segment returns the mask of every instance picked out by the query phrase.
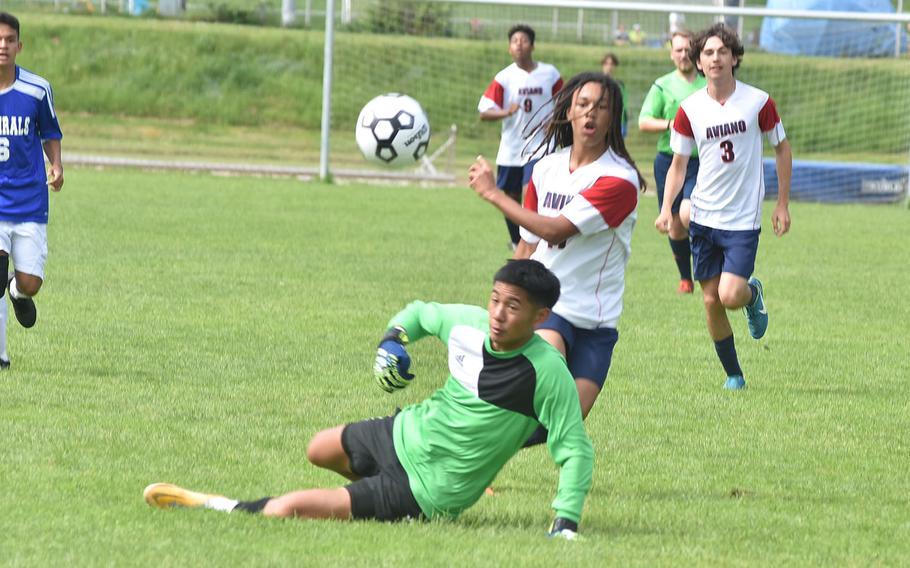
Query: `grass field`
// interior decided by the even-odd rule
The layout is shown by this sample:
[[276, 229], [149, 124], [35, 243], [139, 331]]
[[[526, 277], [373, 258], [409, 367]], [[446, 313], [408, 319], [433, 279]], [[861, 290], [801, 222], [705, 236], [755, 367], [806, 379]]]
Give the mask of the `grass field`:
[[760, 343], [748, 339], [744, 318], [731, 314], [749, 389], [738, 394], [722, 391], [723, 376], [706, 333], [699, 298], [677, 296], [667, 242], [650, 227], [657, 207], [652, 197], [642, 199], [627, 278], [626, 307], [609, 382], [587, 424], [598, 457], [583, 521], [584, 543], [551, 542], [544, 537], [558, 473], [543, 449], [523, 451], [496, 480], [497, 495], [483, 499], [455, 523], [399, 524], [282, 521], [195, 511], [155, 512], [141, 500], [145, 484], [165, 480], [248, 499], [313, 485], [335, 486], [341, 479], [305, 464], [304, 448], [309, 437], [323, 427], [381, 414], [428, 396], [445, 378], [442, 346], [430, 339], [413, 346], [417, 384], [394, 396], [376, 389], [369, 374], [376, 342], [388, 318], [412, 298], [485, 304], [492, 273], [507, 256], [502, 219], [468, 190], [318, 185], [282, 179], [68, 169], [65, 192], [52, 196], [48, 278], [38, 299], [39, 323], [32, 331], [10, 325], [11, 370], [0, 376], [0, 477], [4, 484], [0, 522], [1, 565], [530, 565], [906, 565], [910, 560], [908, 359], [906, 345], [910, 215], [902, 207], [793, 205], [793, 233], [781, 239], [764, 233], [757, 268], [765, 283], [772, 327]]

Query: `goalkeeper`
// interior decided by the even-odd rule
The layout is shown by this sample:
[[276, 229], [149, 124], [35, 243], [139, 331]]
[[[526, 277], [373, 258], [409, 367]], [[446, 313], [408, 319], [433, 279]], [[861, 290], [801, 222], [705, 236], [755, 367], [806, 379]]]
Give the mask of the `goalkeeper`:
[[550, 432], [546, 446], [561, 471], [553, 507], [556, 517], [549, 534], [574, 539], [592, 476], [593, 448], [583, 426], [578, 394], [561, 353], [534, 333], [535, 326], [545, 321], [559, 296], [559, 281], [547, 268], [535, 260], [512, 260], [495, 274], [487, 311], [475, 306], [414, 302], [393, 317], [378, 350], [374, 373], [381, 387], [390, 392], [405, 387], [412, 379], [406, 344], [433, 335], [447, 344], [450, 375], [443, 387], [421, 403], [408, 406], [394, 416], [367, 420], [321, 431], [310, 442], [306, 456], [315, 465], [332, 470], [353, 481], [348, 486], [332, 489], [309, 489], [247, 502], [187, 490], [161, 482], [148, 486], [143, 494], [150, 505], [162, 508], [175, 506], [208, 508], [227, 512], [242, 511], [280, 517], [398, 520], [408, 518], [454, 518], [477, 501], [507, 461], [516, 454], [540, 424]]

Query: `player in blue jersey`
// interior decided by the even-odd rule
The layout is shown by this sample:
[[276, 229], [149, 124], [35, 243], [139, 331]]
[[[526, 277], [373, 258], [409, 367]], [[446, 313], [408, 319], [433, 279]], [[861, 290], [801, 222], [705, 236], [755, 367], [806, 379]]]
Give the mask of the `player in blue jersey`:
[[[16, 58], [23, 46], [20, 40], [20, 25], [16, 16], [0, 11], [0, 275], [7, 274], [11, 255], [15, 271], [8, 279], [9, 296], [18, 320], [23, 327], [29, 328], [35, 324], [37, 313], [32, 297], [39, 291], [44, 279], [44, 267], [47, 255], [48, 188], [58, 192], [64, 183], [61, 150], [62, 135], [57, 119], [50, 84], [45, 79], [16, 65]], [[0, 368], [8, 368], [10, 364], [7, 350], [6, 333], [8, 314], [7, 304], [4, 300], [0, 305]], [[49, 173], [45, 168], [45, 154], [49, 163]], [[0, 286], [0, 298], [7, 288]]]

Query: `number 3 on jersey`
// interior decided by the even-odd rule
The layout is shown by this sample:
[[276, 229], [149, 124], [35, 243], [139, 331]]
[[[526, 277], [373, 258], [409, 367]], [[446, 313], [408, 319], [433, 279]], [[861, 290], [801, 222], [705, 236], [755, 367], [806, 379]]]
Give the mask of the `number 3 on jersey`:
[[729, 140], [724, 140], [719, 143], [722, 150], [721, 159], [724, 163], [728, 163], [734, 161], [735, 155], [733, 149], [733, 143]]
[[9, 139], [6, 137], [0, 137], [0, 162], [5, 162], [9, 160], [10, 156], [9, 144]]

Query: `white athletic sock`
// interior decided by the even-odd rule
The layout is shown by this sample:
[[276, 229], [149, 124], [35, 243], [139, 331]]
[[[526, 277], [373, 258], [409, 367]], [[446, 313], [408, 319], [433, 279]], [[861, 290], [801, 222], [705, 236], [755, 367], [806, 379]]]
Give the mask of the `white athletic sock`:
[[7, 301], [5, 297], [0, 299], [0, 359], [8, 361], [9, 357], [7, 351], [7, 325], [9, 309]]
[[20, 292], [17, 287], [15, 276], [9, 283], [9, 292], [12, 297], [16, 299], [26, 298], [30, 296]]
[[235, 508], [239, 501], [219, 496], [215, 496], [210, 498], [206, 501], [204, 506], [206, 509], [210, 509], [230, 513]]

